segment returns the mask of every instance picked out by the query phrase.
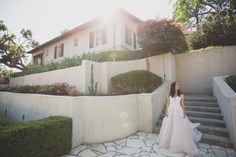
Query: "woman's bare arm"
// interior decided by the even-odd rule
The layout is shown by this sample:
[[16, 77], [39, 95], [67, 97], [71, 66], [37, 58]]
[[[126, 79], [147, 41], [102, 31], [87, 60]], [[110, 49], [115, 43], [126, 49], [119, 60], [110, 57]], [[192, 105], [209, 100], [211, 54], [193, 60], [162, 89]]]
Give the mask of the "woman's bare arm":
[[184, 99], [184, 95], [182, 95], [181, 102], [181, 106], [183, 110], [184, 118], [186, 117], [185, 110]]
[[169, 95], [167, 95], [167, 100], [165, 113], [167, 117], [168, 116], [168, 112], [169, 100]]

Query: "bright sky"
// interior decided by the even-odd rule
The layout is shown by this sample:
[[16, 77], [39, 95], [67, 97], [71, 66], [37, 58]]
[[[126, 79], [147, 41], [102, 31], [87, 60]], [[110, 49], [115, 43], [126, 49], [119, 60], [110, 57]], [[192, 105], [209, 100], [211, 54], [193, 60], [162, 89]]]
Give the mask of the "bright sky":
[[80, 25], [98, 16], [107, 15], [111, 14], [112, 10], [117, 7], [121, 7], [132, 14], [143, 20], [152, 19], [156, 17], [165, 18], [171, 18], [172, 16], [173, 0], [82, 0], [17, 0], [0, 0], [0, 20], [3, 20], [4, 22], [13, 33], [20, 33], [21, 28], [32, 29], [34, 39], [40, 42], [41, 44], [59, 35], [62, 30], [66, 29], [71, 29]]

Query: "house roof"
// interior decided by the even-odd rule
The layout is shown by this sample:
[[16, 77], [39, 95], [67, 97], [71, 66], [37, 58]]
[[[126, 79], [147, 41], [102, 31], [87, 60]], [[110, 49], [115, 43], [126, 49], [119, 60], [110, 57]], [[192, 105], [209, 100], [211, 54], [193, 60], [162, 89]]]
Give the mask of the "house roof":
[[[46, 47], [46, 46], [50, 45], [67, 37], [73, 35], [73, 34], [78, 32], [89, 27], [102, 21], [102, 19], [100, 18], [95, 18], [85, 23], [70, 30], [66, 32], [61, 35], [54, 38], [42, 44], [27, 52], [27, 53], [31, 54], [41, 49]], [[120, 8], [117, 11], [117, 13], [127, 17], [137, 23], [139, 23], [143, 22], [142, 20], [126, 11]]]

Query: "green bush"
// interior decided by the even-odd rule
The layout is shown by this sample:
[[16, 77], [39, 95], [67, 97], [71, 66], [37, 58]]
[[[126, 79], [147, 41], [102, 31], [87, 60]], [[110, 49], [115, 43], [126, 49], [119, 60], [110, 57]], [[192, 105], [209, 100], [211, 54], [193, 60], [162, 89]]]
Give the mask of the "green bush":
[[151, 72], [144, 70], [134, 70], [136, 71], [131, 71], [126, 73], [122, 73], [112, 77], [111, 79], [112, 85], [115, 89], [115, 91], [121, 94], [141, 93], [146, 93], [151, 92], [155, 89], [162, 84], [162, 78]]
[[68, 153], [71, 149], [72, 133], [72, 122], [71, 118], [57, 116], [51, 117], [35, 121], [20, 123], [12, 126], [7, 129], [0, 131], [0, 156], [13, 157], [56, 157], [60, 155]]
[[25, 69], [21, 72], [14, 73], [13, 77], [17, 77], [31, 74], [40, 73], [50, 71], [67, 68], [81, 65], [83, 59], [84, 60], [89, 60], [98, 62], [115, 61], [122, 61], [139, 59], [147, 57], [151, 55], [155, 55], [156, 54], [147, 53], [147, 51], [138, 50], [136, 51], [107, 51], [96, 54], [94, 53], [85, 53], [80, 56], [75, 56], [71, 58], [66, 58], [64, 59], [60, 62], [53, 62], [46, 65], [30, 65]]
[[231, 75], [225, 78], [225, 79], [227, 83], [234, 91], [235, 93], [236, 91], [236, 74], [232, 74], [234, 75]]
[[210, 46], [219, 46], [236, 45], [236, 15], [232, 15], [228, 14], [224, 16], [220, 16], [214, 15], [215, 16], [210, 16], [198, 26], [196, 31], [191, 34], [187, 37], [188, 45], [193, 49], [197, 49], [204, 48]]

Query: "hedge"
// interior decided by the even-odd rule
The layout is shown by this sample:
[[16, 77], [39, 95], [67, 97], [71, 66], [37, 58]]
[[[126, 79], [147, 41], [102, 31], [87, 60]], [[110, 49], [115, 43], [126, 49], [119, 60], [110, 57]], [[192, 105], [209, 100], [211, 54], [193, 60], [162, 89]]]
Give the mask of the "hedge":
[[121, 94], [126, 94], [143, 93], [147, 93], [151, 92], [155, 89], [162, 84], [162, 78], [153, 73], [146, 70], [134, 70], [136, 71], [131, 71], [126, 73], [122, 73], [112, 77], [111, 80], [112, 86], [114, 87], [115, 91]]
[[17, 77], [27, 75], [36, 73], [40, 73], [50, 71], [67, 68], [81, 65], [83, 59], [84, 60], [89, 60], [98, 62], [113, 61], [122, 61], [139, 59], [147, 57], [151, 55], [153, 55], [142, 50], [138, 50], [136, 51], [105, 51], [97, 54], [95, 53], [85, 53], [79, 56], [75, 56], [71, 58], [66, 58], [59, 62], [53, 62], [46, 65], [30, 65], [25, 69], [21, 72], [14, 73], [13, 76], [13, 77]]
[[68, 153], [71, 149], [72, 133], [72, 119], [70, 118], [58, 116], [53, 116], [55, 117], [50, 117], [34, 121], [16, 124], [4, 130], [0, 130], [0, 156], [15, 157], [54, 157]]
[[225, 78], [225, 79], [227, 83], [234, 91], [235, 93], [236, 91], [236, 74], [232, 74], [234, 75], [231, 75]]

